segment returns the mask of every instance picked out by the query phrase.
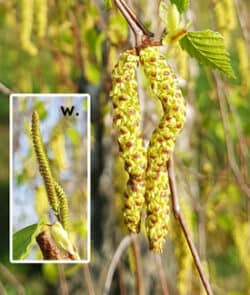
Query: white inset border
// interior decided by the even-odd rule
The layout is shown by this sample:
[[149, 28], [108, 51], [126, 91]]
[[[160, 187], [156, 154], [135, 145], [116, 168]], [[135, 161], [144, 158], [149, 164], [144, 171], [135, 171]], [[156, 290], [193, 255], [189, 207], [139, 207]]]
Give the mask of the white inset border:
[[[91, 252], [91, 192], [91, 184], [90, 180], [91, 174], [90, 158], [91, 154], [91, 119], [90, 114], [91, 100], [89, 94], [75, 93], [57, 93], [55, 94], [51, 93], [47, 94], [41, 93], [36, 94], [26, 93], [13, 93], [10, 95], [9, 106], [9, 128], [10, 126], [9, 133], [9, 189], [10, 194], [9, 205], [9, 243], [10, 247], [9, 252], [9, 258], [11, 263], [22, 264], [29, 264], [33, 263], [40, 264], [50, 263], [65, 264], [88, 263], [90, 262]], [[79, 260], [19, 260], [13, 259], [13, 203], [13, 151], [13, 102], [15, 98], [24, 97], [56, 97], [70, 97], [74, 98], [74, 96], [85, 98], [87, 99], [87, 232], [87, 258]]]

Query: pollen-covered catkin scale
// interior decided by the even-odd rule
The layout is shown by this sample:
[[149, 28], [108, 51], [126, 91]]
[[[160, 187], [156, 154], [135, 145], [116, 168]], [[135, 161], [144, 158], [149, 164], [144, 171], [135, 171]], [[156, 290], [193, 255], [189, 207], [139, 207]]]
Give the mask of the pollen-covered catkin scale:
[[139, 232], [140, 229], [141, 213], [144, 202], [145, 187], [146, 151], [143, 142], [140, 127], [140, 113], [138, 93], [136, 75], [139, 59], [134, 50], [132, 49], [124, 52], [120, 57], [112, 73], [112, 89], [111, 93], [113, 105], [113, 124], [118, 134], [118, 140], [121, 157], [123, 158], [125, 164], [125, 168], [129, 176], [129, 178], [125, 195], [124, 214], [124, 220], [129, 232]]
[[32, 115], [32, 126], [31, 130], [32, 140], [39, 167], [39, 170], [43, 178], [45, 185], [49, 201], [50, 204], [56, 215], [58, 215], [59, 207], [58, 201], [55, 188], [54, 182], [49, 165], [47, 157], [44, 150], [43, 144], [41, 138], [39, 123], [39, 116], [38, 114], [35, 110]]
[[152, 92], [161, 102], [163, 110], [163, 115], [158, 126], [154, 131], [150, 140], [147, 154], [146, 187], [145, 197], [147, 208], [146, 228], [151, 250], [158, 253], [162, 252], [168, 230], [169, 214], [169, 198], [170, 192], [168, 180], [167, 163], [169, 159], [170, 153], [173, 150], [176, 138], [183, 126], [185, 119], [185, 107], [184, 100], [175, 75], [167, 63], [165, 57], [161, 54], [159, 46], [151, 46], [140, 50], [140, 60], [145, 73], [149, 80]]

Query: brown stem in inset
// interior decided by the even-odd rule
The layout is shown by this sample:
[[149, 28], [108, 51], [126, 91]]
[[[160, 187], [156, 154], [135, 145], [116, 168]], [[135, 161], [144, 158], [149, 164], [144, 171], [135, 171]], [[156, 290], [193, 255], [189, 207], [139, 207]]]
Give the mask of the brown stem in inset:
[[90, 267], [86, 264], [84, 264], [82, 270], [83, 268], [83, 273], [85, 282], [86, 284], [87, 290], [89, 295], [95, 295], [95, 292], [93, 284], [92, 279], [89, 268]]
[[213, 293], [211, 286], [203, 270], [199, 256], [193, 241], [186, 225], [184, 218], [181, 213], [179, 205], [175, 179], [174, 164], [173, 155], [171, 152], [170, 158], [168, 162], [169, 186], [170, 184], [171, 197], [173, 212], [175, 217], [178, 221], [184, 234], [186, 241], [191, 252], [193, 257], [196, 268], [198, 272], [203, 285], [208, 295], [212, 295]]
[[162, 292], [162, 295], [169, 295], [168, 287], [164, 272], [164, 268], [163, 270], [161, 255], [155, 253], [155, 260], [157, 269], [157, 273], [159, 276], [160, 284]]
[[103, 295], [108, 295], [110, 290], [111, 285], [113, 276], [121, 257], [121, 256], [123, 253], [128, 247], [132, 241], [132, 235], [126, 235], [121, 241], [112, 258], [107, 274], [104, 287]]
[[135, 235], [132, 235], [132, 248], [135, 260], [135, 269], [136, 279], [137, 293], [135, 294], [142, 295], [144, 294], [143, 279], [142, 268], [141, 263], [141, 259], [140, 250], [137, 238]]
[[50, 234], [49, 230], [46, 230], [42, 232], [36, 237], [36, 240], [42, 252], [44, 260], [77, 260], [77, 257], [68, 252], [58, 248], [58, 247], [52, 238]]

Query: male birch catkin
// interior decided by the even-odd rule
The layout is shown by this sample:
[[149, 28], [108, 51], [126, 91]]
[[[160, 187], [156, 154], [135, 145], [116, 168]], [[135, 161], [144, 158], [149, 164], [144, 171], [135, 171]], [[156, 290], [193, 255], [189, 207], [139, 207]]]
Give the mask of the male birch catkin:
[[21, 5], [21, 14], [20, 35], [20, 39], [22, 48], [27, 51], [30, 55], [36, 55], [37, 53], [37, 49], [31, 40], [32, 34], [33, 22], [34, 4], [34, 0], [22, 0], [20, 1]]
[[143, 66], [144, 71], [150, 82], [150, 85], [153, 93], [161, 102], [163, 110], [163, 115], [158, 126], [154, 131], [150, 140], [147, 154], [146, 189], [145, 197], [147, 208], [146, 228], [151, 250], [160, 253], [162, 252], [168, 230], [169, 214], [169, 200], [170, 190], [168, 180], [167, 164], [170, 154], [174, 147], [175, 141], [184, 124], [185, 118], [185, 105], [183, 97], [178, 85], [178, 81], [172, 70], [167, 63], [166, 59], [160, 52], [160, 46], [150, 46], [140, 50], [140, 61]]
[[124, 214], [124, 220], [130, 233], [140, 232], [141, 215], [144, 202], [145, 186], [146, 152], [143, 143], [140, 126], [140, 117], [141, 119], [139, 104], [138, 91], [137, 86], [136, 73], [139, 61], [139, 58], [136, 54], [135, 50], [131, 49], [122, 53], [112, 73], [112, 84], [113, 84], [111, 93], [113, 105], [113, 124], [118, 134], [118, 139], [120, 154], [124, 161], [126, 170], [129, 176], [129, 178], [125, 195]]
[[35, 0], [35, 4], [36, 12], [35, 10], [36, 15], [37, 29], [37, 34], [38, 38], [42, 39], [45, 37], [47, 25], [47, 21], [48, 5], [47, 0]]

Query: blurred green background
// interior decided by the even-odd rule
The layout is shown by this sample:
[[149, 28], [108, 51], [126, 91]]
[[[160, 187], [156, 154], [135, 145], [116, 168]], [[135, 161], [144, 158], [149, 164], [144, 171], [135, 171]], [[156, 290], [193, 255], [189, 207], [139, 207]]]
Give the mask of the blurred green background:
[[[122, 238], [126, 233], [122, 219], [122, 201], [127, 177], [120, 159], [112, 125], [112, 105], [109, 96], [111, 85], [111, 71], [120, 53], [133, 45], [133, 38], [124, 20], [115, 7], [108, 9], [105, 1], [97, 0], [92, 1], [22, 0], [22, 1], [0, 1], [0, 93], [0, 129], [1, 133], [0, 148], [1, 221], [0, 266], [0, 291], [4, 294], [102, 294], [110, 262]], [[190, 7], [183, 20], [192, 22], [190, 30], [203, 30], [209, 28], [220, 32], [224, 37], [237, 78], [231, 80], [201, 65], [186, 55], [177, 44], [169, 46], [165, 54], [181, 81], [182, 90], [187, 102], [187, 120], [183, 131], [178, 140], [175, 151], [177, 181], [182, 207], [204, 266], [209, 275], [215, 295], [241, 295], [250, 294], [250, 187], [249, 181], [250, 109], [250, 70], [249, 55], [250, 33], [249, 1], [240, 0], [202, 1], [190, 1]], [[92, 207], [92, 256], [90, 266], [22, 265], [9, 265], [8, 257], [8, 93], [13, 91], [24, 93], [62, 93], [87, 92], [91, 94], [92, 191], [91, 195]], [[170, 294], [205, 294], [201, 286], [190, 255], [177, 224], [172, 222], [164, 253], [159, 260], [149, 251], [144, 229], [136, 242], [139, 249], [144, 294], [163, 294], [163, 285], [168, 288]], [[114, 274], [110, 294], [136, 294], [136, 277], [138, 271], [132, 246], [124, 254]], [[147, 81], [139, 74], [140, 101], [142, 105], [143, 129], [144, 140], [148, 141], [160, 115], [160, 107], [150, 95]], [[146, 26], [159, 38], [164, 29], [159, 16], [159, 1], [141, 0], [129, 2]], [[158, 276], [163, 272], [163, 280]]]

